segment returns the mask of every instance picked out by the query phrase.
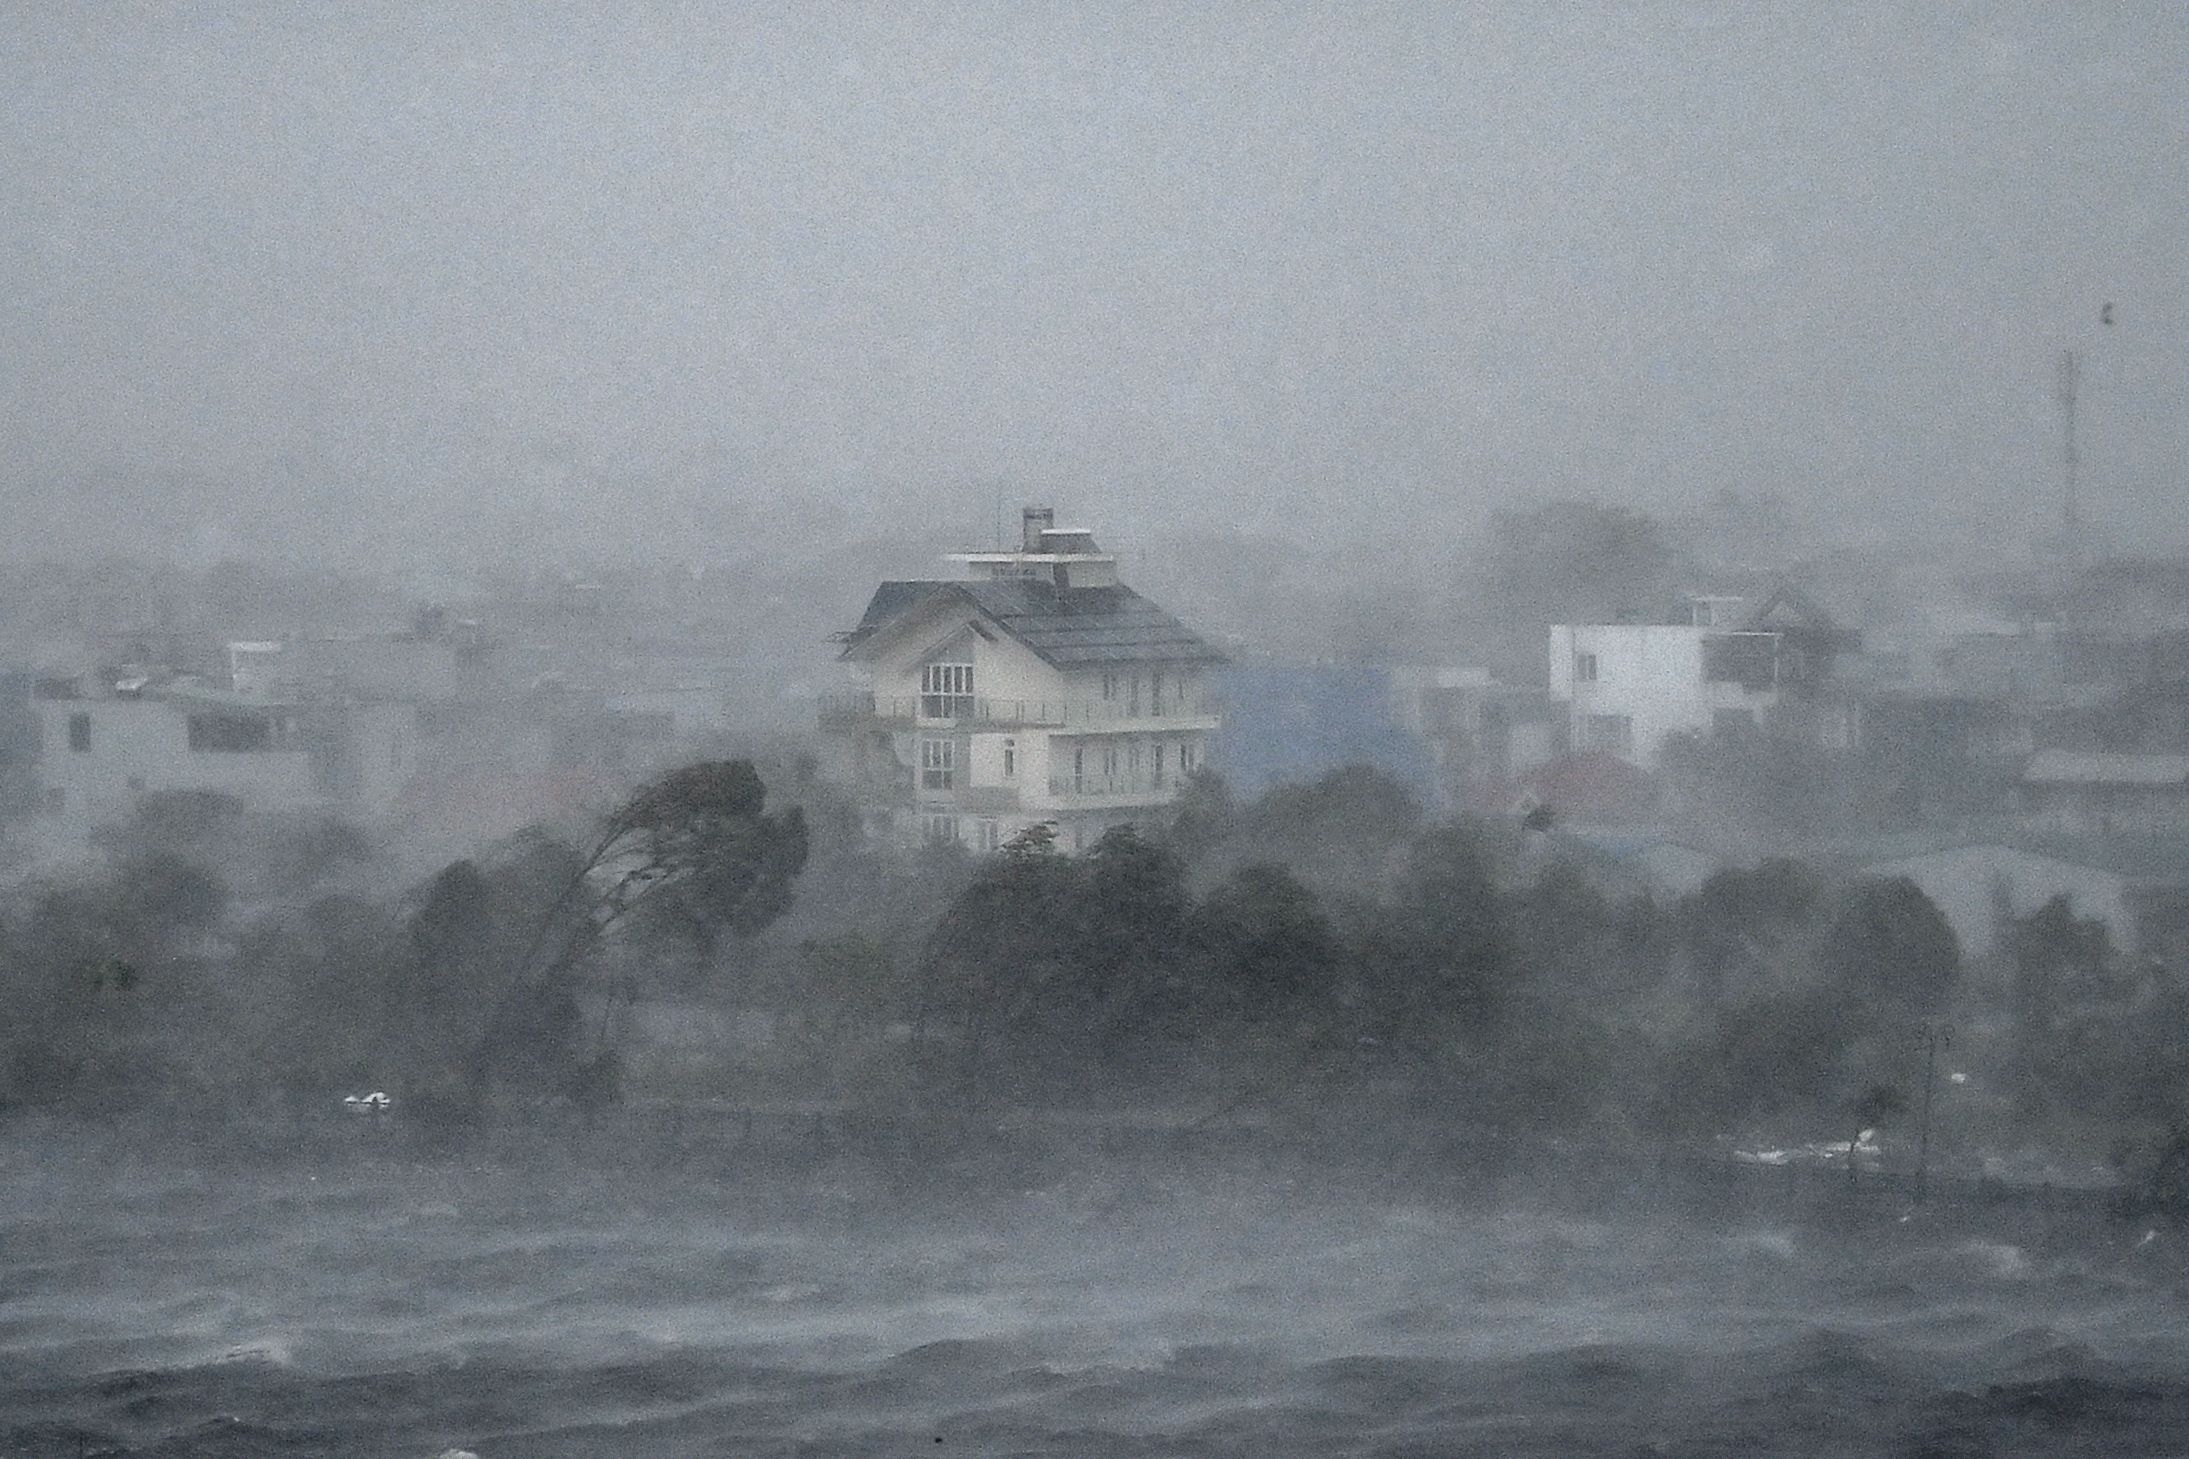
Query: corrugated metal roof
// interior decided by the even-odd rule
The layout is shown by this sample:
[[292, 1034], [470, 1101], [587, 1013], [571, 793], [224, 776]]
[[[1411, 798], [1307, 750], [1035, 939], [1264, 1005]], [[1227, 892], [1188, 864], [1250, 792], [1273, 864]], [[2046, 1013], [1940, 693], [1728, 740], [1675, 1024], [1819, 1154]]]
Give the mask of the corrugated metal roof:
[[2189, 755], [2079, 752], [2056, 749], [2039, 750], [2024, 770], [2023, 781], [2041, 783], [2118, 784], [2163, 786], [2189, 783]]
[[1068, 668], [1114, 663], [1223, 663], [1226, 658], [1172, 615], [1130, 588], [1115, 585], [1060, 590], [1050, 583], [1030, 578], [973, 582], [885, 582], [879, 586], [857, 627], [846, 638], [846, 653], [915, 606], [943, 592], [960, 596], [979, 612], [1052, 666]]

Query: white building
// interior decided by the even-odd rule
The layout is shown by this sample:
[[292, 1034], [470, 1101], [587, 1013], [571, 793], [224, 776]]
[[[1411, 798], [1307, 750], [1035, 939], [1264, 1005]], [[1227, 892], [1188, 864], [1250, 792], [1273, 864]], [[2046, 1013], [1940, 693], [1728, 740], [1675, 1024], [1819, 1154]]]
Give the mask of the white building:
[[203, 791], [230, 795], [254, 811], [325, 811], [368, 823], [386, 817], [416, 770], [416, 711], [409, 705], [386, 703], [330, 707], [249, 695], [184, 681], [160, 682], [148, 676], [86, 676], [40, 681], [30, 703], [36, 722], [34, 811], [26, 830], [37, 853], [48, 859], [68, 858], [88, 848], [92, 831], [126, 821], [143, 797], [164, 792]]
[[963, 580], [883, 582], [858, 625], [844, 636], [843, 658], [863, 680], [858, 688], [823, 702], [820, 720], [844, 751], [844, 770], [861, 795], [870, 827], [906, 839], [952, 840], [991, 850], [1029, 824], [1055, 822], [1065, 849], [1083, 848], [1111, 826], [1143, 817], [1174, 799], [1221, 721], [1205, 680], [1225, 658], [1176, 619], [1117, 580], [1115, 557], [1100, 550], [1089, 531], [1056, 528], [1049, 508], [1027, 508], [1018, 550], [953, 554], [970, 574]]
[[1676, 736], [1742, 733], [1762, 727], [1795, 701], [1803, 701], [1829, 674], [1834, 656], [1850, 641], [1796, 594], [1780, 589], [1752, 608], [1739, 597], [1690, 597], [1681, 622], [1554, 625], [1549, 630], [1549, 691], [1566, 709], [1570, 745], [1576, 750], [1611, 753], [1645, 769], [1656, 769], [1667, 743]]

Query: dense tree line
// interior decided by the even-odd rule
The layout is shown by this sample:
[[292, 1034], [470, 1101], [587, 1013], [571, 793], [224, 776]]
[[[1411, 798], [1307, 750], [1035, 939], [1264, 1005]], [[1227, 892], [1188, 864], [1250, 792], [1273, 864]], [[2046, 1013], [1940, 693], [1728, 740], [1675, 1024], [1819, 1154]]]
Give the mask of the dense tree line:
[[347, 828], [254, 818], [219, 800], [151, 801], [92, 876], [19, 885], [0, 907], [0, 983], [13, 1015], [0, 1035], [0, 1097], [12, 1108], [124, 1111], [185, 1094], [308, 1102], [378, 1086], [421, 1108], [695, 1092], [630, 1066], [633, 1010], [660, 1004], [765, 1012], [774, 1033], [756, 1048], [700, 1047], [704, 1090], [985, 1108], [1025, 1102], [1140, 1102], [1207, 1111], [1257, 1104], [1276, 1114], [1345, 1109], [1600, 1141], [1734, 1137], [1846, 1140], [1852, 1123], [1905, 1122], [1924, 1078], [1923, 1036], [1950, 1030], [1951, 1118], [1964, 1139], [2154, 1147], [2189, 1110], [2189, 999], [2165, 969], [2125, 956], [2064, 901], [2021, 916], [2002, 906], [1996, 950], [1971, 960], [1917, 887], [1781, 860], [1721, 871], [1684, 898], [1661, 897], [1579, 839], [1502, 822], [1435, 821], [1377, 772], [1354, 768], [1242, 802], [1205, 774], [1161, 822], [1116, 828], [1076, 856], [1039, 825], [988, 857], [945, 846], [900, 853], [869, 843], [827, 789], [774, 766], [798, 803], [775, 809], [753, 764], [718, 760], [660, 776], [590, 826], [537, 830], [405, 882], [382, 851]]
[[668, 966], [719, 969], [727, 941], [746, 940], [783, 913], [808, 852], [799, 808], [770, 812], [758, 773], [747, 761], [700, 762], [656, 778], [577, 836], [539, 827], [407, 887], [386, 885], [393, 870], [352, 827], [249, 814], [224, 796], [149, 797], [132, 825], [106, 839], [106, 862], [97, 872], [21, 886], [0, 913], [0, 994], [17, 1013], [0, 1036], [0, 1100], [5, 1106], [116, 1114], [161, 1101], [210, 1098], [216, 1110], [270, 1098], [325, 1102], [330, 1090], [388, 1088], [426, 1108], [471, 1109], [499, 1096], [598, 1102], [618, 1095], [625, 1033], [617, 1019]]

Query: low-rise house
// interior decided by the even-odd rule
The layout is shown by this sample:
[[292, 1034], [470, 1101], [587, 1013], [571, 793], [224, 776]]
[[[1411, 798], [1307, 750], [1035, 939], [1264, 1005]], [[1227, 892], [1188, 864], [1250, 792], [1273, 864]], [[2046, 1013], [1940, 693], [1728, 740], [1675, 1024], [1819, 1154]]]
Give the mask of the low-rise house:
[[1027, 508], [1018, 549], [952, 554], [969, 574], [963, 579], [883, 582], [857, 625], [842, 636], [842, 658], [861, 683], [822, 702], [819, 720], [873, 830], [905, 839], [956, 841], [991, 850], [1030, 824], [1054, 821], [1065, 847], [1085, 847], [1109, 827], [1146, 817], [1176, 798], [1222, 721], [1211, 694], [1211, 675], [1226, 657], [1157, 605], [1118, 581], [1115, 561], [1086, 530], [1057, 528], [1049, 508]]
[[125, 821], [144, 796], [175, 791], [216, 791], [263, 811], [323, 810], [363, 822], [380, 819], [391, 811], [415, 770], [418, 728], [412, 707], [393, 703], [328, 705], [248, 694], [147, 671], [125, 670], [38, 679], [32, 687], [31, 706], [36, 722], [34, 809], [25, 827], [38, 853], [51, 859], [80, 854], [96, 829]]
[[1691, 596], [1675, 621], [1553, 625], [1549, 632], [1549, 692], [1567, 712], [1569, 743], [1575, 751], [1612, 754], [1647, 769], [1656, 769], [1673, 737], [1734, 734], [1801, 721], [1801, 731], [1834, 743], [1852, 732], [1819, 711], [1836, 656], [1855, 641], [1796, 590], [1783, 587], [1754, 602], [1730, 596]]

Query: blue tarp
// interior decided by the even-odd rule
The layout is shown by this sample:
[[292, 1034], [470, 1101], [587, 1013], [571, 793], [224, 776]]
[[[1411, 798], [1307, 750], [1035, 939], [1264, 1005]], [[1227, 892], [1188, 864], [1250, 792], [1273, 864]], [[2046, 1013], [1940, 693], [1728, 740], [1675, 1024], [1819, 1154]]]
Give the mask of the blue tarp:
[[1432, 763], [1426, 746], [1396, 718], [1389, 676], [1383, 669], [1366, 666], [1297, 666], [1258, 664], [1229, 666], [1220, 675], [1224, 705], [1223, 727], [1215, 738], [1215, 766], [1239, 798], [1252, 798], [1280, 781], [1306, 782], [1348, 765], [1367, 764], [1391, 775], [1427, 804], [1433, 788]]

